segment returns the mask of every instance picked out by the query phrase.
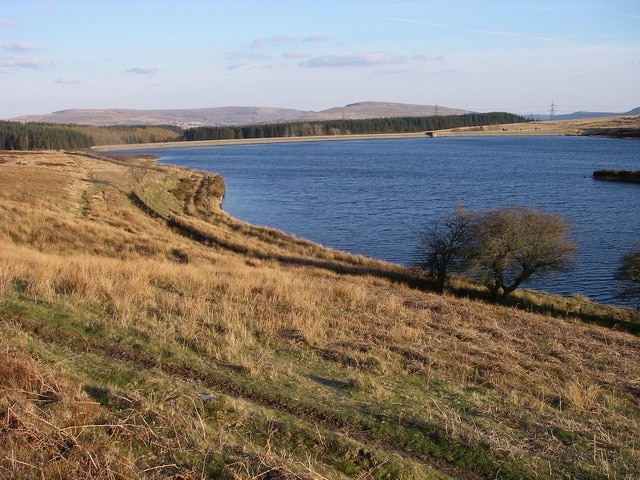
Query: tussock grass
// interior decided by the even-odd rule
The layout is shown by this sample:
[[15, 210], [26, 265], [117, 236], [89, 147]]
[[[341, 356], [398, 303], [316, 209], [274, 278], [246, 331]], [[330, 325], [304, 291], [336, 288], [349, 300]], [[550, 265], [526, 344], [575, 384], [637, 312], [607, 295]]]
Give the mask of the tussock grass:
[[[640, 345], [637, 336], [581, 321], [570, 314], [558, 318], [477, 300], [437, 295], [407, 286], [399, 267], [330, 250], [277, 232], [244, 224], [219, 211], [220, 184], [208, 174], [143, 163], [143, 175], [130, 164], [56, 153], [8, 156], [0, 166], [0, 310], [1, 346], [0, 386], [7, 399], [0, 425], [8, 435], [0, 447], [0, 469], [11, 478], [30, 476], [81, 478], [81, 468], [90, 468], [96, 478], [203, 478], [266, 478], [270, 471], [284, 478], [476, 478], [500, 476], [506, 478], [631, 478], [640, 475], [640, 455], [635, 444], [640, 426]], [[42, 408], [37, 399], [50, 390], [60, 399]], [[33, 186], [14, 196], [10, 181]]]

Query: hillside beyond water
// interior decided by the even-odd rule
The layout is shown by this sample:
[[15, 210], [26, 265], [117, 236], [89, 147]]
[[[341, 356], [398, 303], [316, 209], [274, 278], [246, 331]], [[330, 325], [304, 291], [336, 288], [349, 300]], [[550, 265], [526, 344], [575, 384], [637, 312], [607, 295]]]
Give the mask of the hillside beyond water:
[[559, 299], [521, 294], [516, 302], [554, 303], [556, 318], [476, 300], [468, 285], [466, 298], [429, 293], [426, 279], [394, 265], [333, 251], [316, 244], [237, 221], [219, 209], [225, 185], [217, 175], [155, 164], [151, 159], [97, 157], [83, 152], [0, 152], [0, 465], [2, 478], [250, 479], [389, 478], [422, 479], [467, 478], [635, 478], [640, 476], [640, 453], [635, 444], [640, 426], [640, 344], [637, 335], [584, 322], [607, 319], [620, 324], [638, 322], [637, 313], [598, 306], [578, 298], [561, 304]]
[[285, 108], [232, 106], [211, 108], [151, 110], [117, 109], [70, 109], [42, 115], [25, 115], [12, 120], [24, 122], [41, 122], [67, 124], [77, 124], [103, 126], [108, 125], [176, 125], [182, 127], [190, 127], [208, 125], [241, 125], [295, 121], [310, 121], [340, 119], [359, 119], [412, 116], [451, 115], [470, 113], [465, 110], [433, 105], [420, 105], [386, 102], [370, 102], [352, 103], [343, 107], [336, 107], [316, 112]]

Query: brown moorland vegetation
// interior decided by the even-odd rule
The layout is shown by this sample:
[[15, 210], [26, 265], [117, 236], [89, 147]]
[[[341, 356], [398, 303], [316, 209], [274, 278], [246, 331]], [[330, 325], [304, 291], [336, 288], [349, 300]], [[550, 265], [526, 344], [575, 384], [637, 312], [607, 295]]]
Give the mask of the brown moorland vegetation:
[[[572, 313], [572, 301], [584, 315], [638, 322], [634, 312], [600, 307], [583, 299], [565, 300], [544, 298], [566, 313], [554, 317], [474, 299], [434, 294], [418, 288], [425, 280], [394, 265], [327, 249], [317, 244], [237, 221], [219, 209], [224, 187], [220, 177], [207, 173], [159, 165], [148, 159], [108, 159], [80, 153], [48, 152], [0, 152], [0, 474], [1, 478], [236, 479], [402, 478], [411, 479], [480, 478], [637, 478], [640, 474], [640, 342], [635, 334], [587, 323]], [[534, 298], [535, 293], [525, 293], [517, 301]], [[459, 287], [472, 298], [472, 286]]]
[[602, 117], [568, 120], [540, 121], [515, 124], [490, 125], [478, 127], [467, 127], [451, 129], [437, 132], [439, 136], [485, 135], [579, 135], [628, 138], [640, 139], [640, 115], [621, 115], [623, 116]]

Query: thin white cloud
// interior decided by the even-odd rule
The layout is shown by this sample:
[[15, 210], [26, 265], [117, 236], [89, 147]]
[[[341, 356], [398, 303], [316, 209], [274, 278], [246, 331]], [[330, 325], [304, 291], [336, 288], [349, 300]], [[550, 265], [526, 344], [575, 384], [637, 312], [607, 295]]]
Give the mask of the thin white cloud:
[[384, 52], [362, 52], [360, 53], [332, 54], [315, 57], [300, 63], [301, 66], [313, 68], [320, 67], [366, 67], [383, 65], [398, 64], [406, 62], [406, 56], [400, 56]]
[[28, 42], [16, 41], [8, 43], [2, 45], [2, 49], [6, 52], [21, 53], [35, 51], [40, 50], [43, 48]]
[[47, 10], [52, 9], [56, 9], [58, 5], [56, 1], [54, 0], [49, 0], [47, 1], [42, 1], [37, 3], [36, 5], [38, 8]]
[[249, 52], [241, 51], [236, 52], [232, 52], [226, 55], [226, 58], [229, 60], [243, 59], [252, 60], [263, 60], [275, 58], [272, 54], [262, 53]]
[[266, 46], [266, 45], [277, 44], [294, 42], [297, 38], [293, 36], [283, 35], [278, 35], [273, 37], [263, 38], [256, 38], [251, 41], [250, 46], [252, 48], [260, 48]]
[[303, 37], [302, 41], [306, 42], [322, 42], [329, 41], [330, 37], [326, 35], [311, 35], [306, 37]]
[[622, 16], [623, 16], [637, 20], [640, 20], [640, 15], [628, 13], [620, 12], [618, 14]]
[[231, 64], [226, 67], [226, 70], [231, 71], [236, 70], [249, 66], [249, 64], [245, 63], [233, 63], [235, 64]]
[[405, 69], [386, 69], [382, 70], [379, 70], [374, 73], [377, 75], [396, 75], [409, 73], [409, 70]]
[[308, 58], [312, 57], [311, 56], [311, 55], [307, 53], [297, 52], [286, 52], [282, 54], [282, 58], [298, 60]]
[[8, 57], [0, 59], [0, 66], [4, 67], [13, 68], [22, 68], [35, 69], [44, 67], [49, 66], [53, 66], [57, 64], [56, 62], [49, 60], [41, 58], [33, 59], [24, 58], [20, 57]]
[[270, 45], [299, 42], [324, 42], [329, 40], [328, 35], [316, 34], [314, 35], [304, 36], [278, 35], [270, 37], [261, 37], [253, 39], [250, 44], [250, 48], [261, 48]]
[[134, 67], [127, 70], [126, 71], [127, 73], [131, 73], [141, 75], [153, 75], [157, 73], [158, 69], [153, 67]]
[[424, 62], [432, 62], [443, 61], [444, 59], [443, 55], [430, 56], [422, 54], [418, 54], [420, 55], [415, 55], [411, 58], [414, 60]]
[[0, 27], [14, 27], [18, 25], [17, 22], [11, 20], [0, 18]]
[[541, 41], [546, 42], [559, 42], [563, 40], [559, 38], [533, 34], [505, 31], [499, 31], [475, 29], [471, 29], [446, 25], [409, 19], [398, 18], [391, 19], [400, 22], [427, 26], [470, 33], [494, 36], [501, 36], [521, 38]]
[[58, 84], [67, 85], [73, 85], [82, 83], [79, 79], [69, 78], [58, 78], [54, 80], [54, 83]]

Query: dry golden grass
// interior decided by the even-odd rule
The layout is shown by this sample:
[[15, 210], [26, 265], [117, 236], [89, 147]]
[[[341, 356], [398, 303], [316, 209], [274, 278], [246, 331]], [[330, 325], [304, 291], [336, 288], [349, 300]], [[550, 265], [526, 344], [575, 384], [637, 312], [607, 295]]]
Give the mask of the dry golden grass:
[[571, 120], [562, 120], [493, 125], [455, 128], [438, 132], [438, 136], [487, 135], [583, 135], [589, 131], [600, 130], [633, 129], [637, 131], [640, 130], [640, 115], [628, 115], [624, 116], [601, 117]]
[[[33, 359], [22, 351], [8, 348], [0, 352], [0, 406], [2, 413], [0, 417], [0, 451], [4, 454], [0, 462], [0, 471], [4, 478], [111, 478], [108, 455], [118, 455], [117, 449], [111, 448], [109, 437], [93, 438], [87, 431], [98, 427], [93, 425], [100, 413], [100, 405], [74, 387], [66, 378], [60, 378], [38, 368]], [[134, 472], [128, 464], [129, 474]]]
[[[107, 478], [112, 464], [122, 478], [200, 478], [204, 470], [232, 478], [259, 478], [273, 471], [289, 478], [387, 478], [442, 478], [419, 453], [441, 459], [442, 470], [452, 476], [507, 476], [632, 478], [640, 474], [640, 454], [635, 444], [640, 427], [640, 343], [636, 336], [568, 319], [554, 318], [485, 303], [424, 292], [395, 281], [399, 267], [338, 252], [270, 230], [244, 224], [218, 210], [220, 185], [208, 174], [145, 163], [120, 163], [59, 153], [0, 154], [0, 314], [4, 330], [1, 381], [8, 402], [0, 421], [10, 434], [0, 448], [0, 470], [19, 478], [18, 471], [55, 479], [62, 432], [72, 433], [74, 459], [64, 461], [67, 478], [82, 478], [76, 473], [92, 462], [96, 478]], [[104, 370], [86, 365], [88, 361], [136, 371], [154, 368], [155, 383], [149, 378], [110, 385]], [[193, 408], [194, 391], [204, 389], [213, 374], [225, 400], [206, 415], [206, 403]], [[109, 401], [94, 402], [100, 389], [129, 398], [136, 408], [109, 410]], [[75, 430], [73, 425], [93, 425], [98, 417], [106, 424], [118, 424], [117, 434], [92, 435], [90, 428]], [[68, 399], [39, 410], [34, 400], [48, 390]], [[168, 411], [153, 389], [179, 398], [175, 412]], [[421, 442], [433, 438], [454, 449], [445, 454]], [[479, 447], [488, 460], [463, 460]], [[168, 452], [177, 441], [181, 446], [174, 456]], [[220, 410], [234, 421], [221, 421]], [[37, 365], [30, 350], [43, 358]]]

